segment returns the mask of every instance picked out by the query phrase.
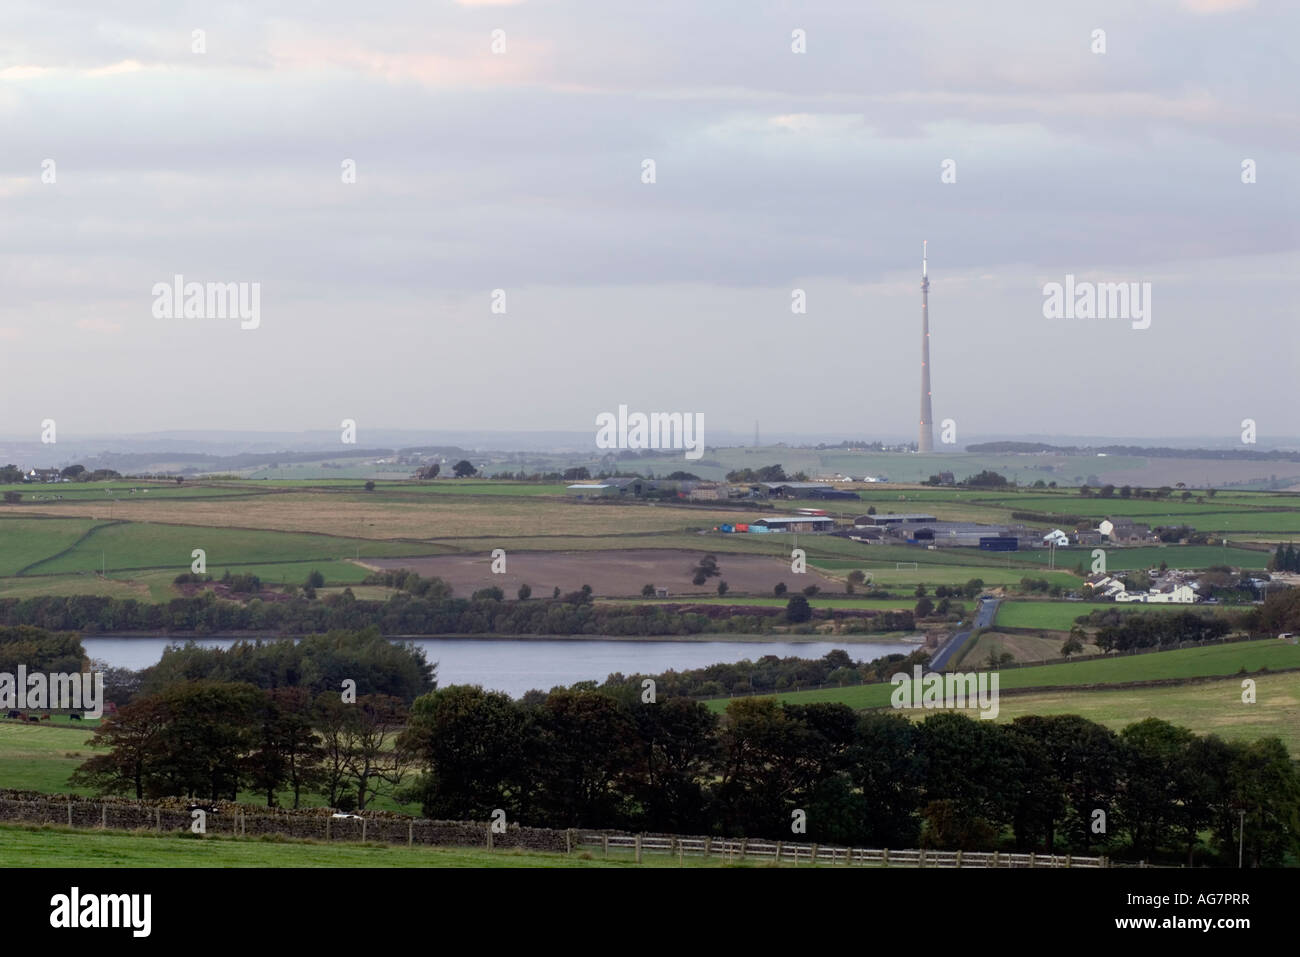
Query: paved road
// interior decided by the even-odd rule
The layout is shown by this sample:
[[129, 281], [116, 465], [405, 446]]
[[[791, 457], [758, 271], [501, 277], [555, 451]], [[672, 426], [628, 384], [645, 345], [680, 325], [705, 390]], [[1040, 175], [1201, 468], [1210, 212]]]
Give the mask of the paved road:
[[929, 665], [930, 670], [943, 670], [949, 661], [959, 654], [975, 629], [991, 627], [994, 620], [999, 602], [996, 598], [980, 602], [972, 629], [956, 633], [933, 658]]

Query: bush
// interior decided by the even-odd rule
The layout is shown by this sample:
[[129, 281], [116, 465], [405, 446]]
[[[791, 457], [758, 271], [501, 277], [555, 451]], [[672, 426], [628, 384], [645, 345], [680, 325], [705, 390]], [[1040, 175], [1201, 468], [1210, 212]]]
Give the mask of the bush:
[[809, 621], [812, 617], [812, 609], [804, 595], [795, 595], [788, 600], [786, 611], [786, 618], [791, 623], [800, 623]]

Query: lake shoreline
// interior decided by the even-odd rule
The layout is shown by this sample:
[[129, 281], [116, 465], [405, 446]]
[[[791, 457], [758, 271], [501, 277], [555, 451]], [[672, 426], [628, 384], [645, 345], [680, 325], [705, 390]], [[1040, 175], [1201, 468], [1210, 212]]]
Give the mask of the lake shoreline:
[[[394, 634], [381, 636], [391, 641], [415, 641], [462, 640], [515, 642], [522, 641], [550, 642], [563, 641], [721, 643], [773, 643], [806, 644], [841, 643], [848, 644], [924, 644], [924, 635], [889, 632], [863, 635], [808, 635], [717, 633], [620, 636], [595, 635], [481, 634], [448, 633], [438, 634]], [[307, 635], [287, 635], [274, 632], [163, 633], [149, 632], [78, 632], [81, 639], [163, 639], [181, 642], [218, 640], [222, 641], [300, 639]]]

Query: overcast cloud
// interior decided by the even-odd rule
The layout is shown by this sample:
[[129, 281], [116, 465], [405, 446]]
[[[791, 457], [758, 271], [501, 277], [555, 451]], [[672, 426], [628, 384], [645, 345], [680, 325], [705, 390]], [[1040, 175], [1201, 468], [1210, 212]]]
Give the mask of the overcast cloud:
[[[1258, 420], [1260, 439], [1296, 432], [1299, 129], [1296, 4], [1260, 0], [1121, 2], [579, 2], [329, 3], [6, 3], [0, 11], [0, 435], [36, 435], [47, 417], [66, 435], [182, 429], [331, 430], [345, 417], [375, 428], [583, 430], [614, 408], [702, 412], [715, 429], [906, 435], [917, 417], [920, 242], [930, 241], [934, 413], [967, 433], [1232, 435], [1246, 416]], [[1152, 324], [1043, 318], [1043, 285], [1077, 279], [1152, 283]], [[192, 281], [261, 283], [261, 322], [154, 318], [152, 287], [178, 274]], [[791, 314], [793, 288], [807, 290], [808, 314]], [[793, 29], [806, 30], [807, 53], [791, 53]], [[489, 311], [496, 288], [506, 290], [507, 314]], [[643, 159], [656, 161], [657, 183], [641, 183]], [[1095, 28], [1106, 30], [1106, 54], [1090, 52]], [[1258, 182], [1242, 184], [1242, 160], [1255, 161]], [[956, 161], [956, 183], [939, 181], [943, 160]], [[192, 30], [205, 30], [206, 53], [192, 53]], [[343, 160], [356, 161], [356, 183], [341, 182]], [[505, 31], [506, 53], [490, 50], [495, 29]], [[55, 161], [56, 182], [41, 182], [44, 160]]]

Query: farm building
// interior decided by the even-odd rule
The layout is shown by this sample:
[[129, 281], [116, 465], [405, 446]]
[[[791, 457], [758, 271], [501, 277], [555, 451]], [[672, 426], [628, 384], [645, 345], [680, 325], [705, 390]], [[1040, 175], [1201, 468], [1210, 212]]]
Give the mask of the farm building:
[[833, 499], [857, 500], [861, 497], [855, 492], [836, 489], [825, 483], [819, 482], [761, 482], [750, 486], [755, 490], [770, 497], [780, 498]]
[[763, 528], [770, 532], [776, 531], [791, 532], [827, 532], [834, 529], [834, 520], [828, 517], [808, 516], [792, 516], [790, 517], [779, 517], [765, 518], [749, 524], [751, 531], [758, 527]]
[[857, 516], [854, 520], [854, 526], [885, 526], [905, 524], [913, 524], [936, 521], [936, 517], [932, 515], [923, 513], [884, 513]]
[[613, 497], [619, 495], [619, 489], [612, 485], [604, 483], [581, 483], [568, 486], [566, 490], [569, 495], [578, 498], [600, 498]]

